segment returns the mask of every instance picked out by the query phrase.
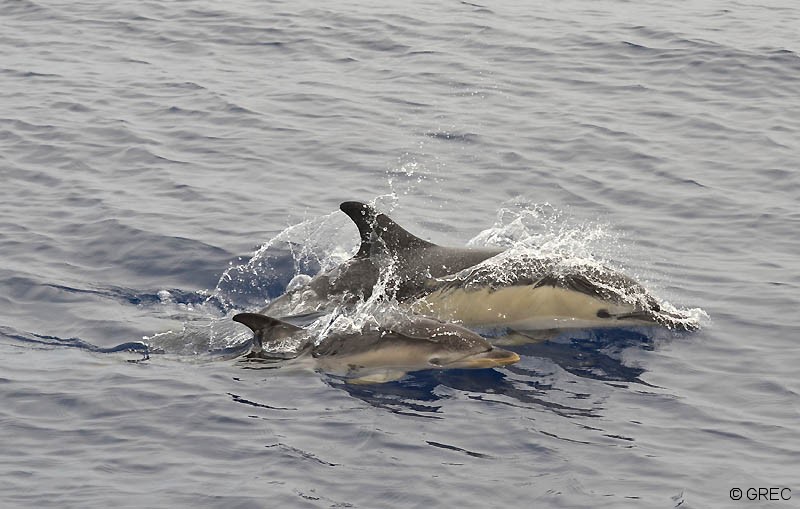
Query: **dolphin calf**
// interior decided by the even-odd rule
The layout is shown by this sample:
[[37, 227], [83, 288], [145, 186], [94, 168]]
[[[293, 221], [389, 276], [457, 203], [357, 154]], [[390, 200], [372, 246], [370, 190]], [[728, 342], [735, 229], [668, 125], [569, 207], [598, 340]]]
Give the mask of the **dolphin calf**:
[[367, 204], [351, 201], [340, 204], [340, 209], [352, 219], [358, 229], [361, 243], [356, 254], [339, 266], [314, 278], [271, 302], [262, 312], [280, 316], [330, 310], [338, 306], [346, 306], [369, 297], [379, 283], [385, 286], [386, 296], [406, 304], [416, 313], [446, 321], [457, 321], [471, 327], [506, 327], [521, 331], [549, 329], [659, 325], [674, 329], [689, 330], [697, 328], [696, 320], [675, 309], [667, 310], [640, 284], [617, 271], [592, 263], [567, 263], [563, 260], [537, 258], [529, 254], [492, 248], [482, 249], [440, 246], [416, 237]]
[[281, 353], [277, 356], [283, 359], [303, 356], [312, 358], [317, 368], [325, 372], [346, 377], [350, 383], [380, 383], [400, 379], [408, 372], [431, 369], [475, 369], [499, 367], [515, 363], [521, 359], [516, 353], [494, 347], [482, 337], [462, 327], [425, 318], [417, 317], [387, 326], [358, 333], [335, 333], [327, 336], [317, 344], [314, 332], [265, 315], [253, 313], [240, 313], [232, 319], [247, 326], [255, 333], [248, 359], [272, 359], [276, 357], [263, 346], [290, 339], [300, 342], [294, 354]]

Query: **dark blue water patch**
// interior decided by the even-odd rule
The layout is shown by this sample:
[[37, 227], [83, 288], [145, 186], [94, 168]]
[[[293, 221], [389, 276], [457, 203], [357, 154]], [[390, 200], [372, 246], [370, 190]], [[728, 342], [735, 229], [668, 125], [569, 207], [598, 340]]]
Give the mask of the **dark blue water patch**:
[[403, 380], [377, 384], [356, 384], [348, 383], [346, 379], [330, 375], [326, 376], [328, 383], [332, 386], [343, 390], [351, 396], [364, 402], [374, 407], [384, 409], [396, 414], [403, 415], [437, 419], [444, 418], [439, 415], [442, 405], [437, 403], [441, 398], [433, 392], [439, 384], [435, 379], [418, 372], [406, 376]]
[[93, 266], [112, 267], [115, 273], [126, 272], [133, 275], [137, 280], [158, 281], [166, 286], [175, 285], [199, 288], [214, 288], [222, 269], [235, 256], [221, 248], [183, 237], [161, 235], [127, 225], [115, 218], [86, 224], [79, 223], [65, 226], [63, 234], [77, 240], [73, 245], [82, 251], [72, 254], [75, 258]]
[[0, 335], [9, 339], [28, 344], [43, 347], [58, 347], [75, 348], [95, 353], [109, 354], [122, 353], [134, 353], [143, 356], [137, 359], [129, 359], [128, 362], [141, 362], [149, 359], [150, 352], [149, 348], [145, 343], [136, 341], [123, 343], [109, 347], [100, 347], [87, 342], [78, 338], [61, 338], [57, 336], [31, 333], [24, 333], [22, 334], [0, 326]]
[[266, 300], [271, 300], [282, 295], [293, 278], [298, 275], [316, 275], [321, 269], [319, 260], [312, 256], [298, 255], [303, 249], [289, 242], [270, 245], [256, 258], [247, 259], [239, 258], [238, 262], [245, 262], [233, 266], [227, 270], [217, 283], [215, 294], [232, 309], [254, 309], [263, 307]]
[[[544, 383], [542, 373], [512, 365], [502, 370], [498, 369], [476, 370], [452, 370], [439, 372], [437, 378], [441, 385], [469, 393], [469, 399], [481, 401], [491, 401], [497, 404], [519, 406], [527, 408], [534, 407], [565, 417], [573, 417], [577, 416], [588, 417], [596, 416], [592, 410], [579, 406], [571, 406], [552, 401], [549, 392], [554, 391], [561, 391], [549, 383]], [[502, 395], [504, 399], [497, 398]]]
[[[442, 401], [450, 396], [442, 396], [437, 388], [446, 387], [469, 394], [470, 399], [489, 402], [493, 404], [517, 406], [528, 408], [532, 406], [565, 417], [591, 417], [595, 415], [592, 410], [578, 406], [570, 406], [549, 400], [547, 393], [552, 387], [540, 385], [535, 378], [531, 381], [509, 377], [509, 373], [499, 369], [455, 369], [451, 370], [429, 370], [410, 373], [400, 380], [379, 384], [349, 384], [345, 378], [328, 375], [326, 379], [330, 385], [345, 391], [351, 396], [377, 408], [381, 408], [397, 414], [431, 418], [441, 418]], [[528, 379], [538, 374], [524, 370], [516, 370], [515, 374], [526, 374]]]
[[[580, 377], [604, 381], [644, 383], [639, 377], [644, 373], [645, 369], [625, 365], [621, 359], [621, 354], [624, 349], [633, 347], [651, 351], [654, 347], [654, 340], [642, 332], [624, 329], [598, 329], [596, 330], [582, 331], [578, 337], [573, 337], [574, 333], [565, 333], [551, 340], [510, 347], [508, 348], [523, 356], [529, 356], [549, 359], [567, 372]], [[526, 371], [517, 365], [512, 365], [507, 368], [514, 373]]]
[[90, 288], [77, 288], [64, 285], [52, 284], [45, 284], [41, 286], [49, 287], [72, 294], [85, 294], [98, 296], [137, 306], [148, 306], [163, 305], [167, 299], [172, 303], [187, 305], [198, 305], [206, 303], [209, 298], [205, 293], [196, 291], [187, 291], [179, 289], [168, 289], [145, 291], [113, 286]]

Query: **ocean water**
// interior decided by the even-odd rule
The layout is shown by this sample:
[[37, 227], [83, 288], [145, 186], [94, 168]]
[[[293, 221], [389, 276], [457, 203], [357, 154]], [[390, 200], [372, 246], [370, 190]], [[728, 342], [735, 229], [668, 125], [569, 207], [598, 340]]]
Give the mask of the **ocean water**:
[[[800, 35], [800, 6], [788, 1], [722, 1], [403, 2], [120, 1], [0, 0], [0, 498], [3, 507], [736, 507], [796, 507], [800, 498], [800, 317]], [[209, 352], [247, 337], [227, 320], [234, 312], [256, 309], [282, 292], [297, 273], [311, 274], [346, 258], [357, 246], [356, 230], [336, 207], [344, 200], [373, 201], [408, 230], [447, 246], [514, 241], [523, 237], [592, 257], [625, 272], [677, 307], [696, 310], [704, 326], [692, 334], [653, 329], [570, 331], [544, 343], [517, 346], [519, 364], [495, 370], [423, 372], [383, 385], [354, 385], [311, 369], [259, 370]], [[150, 355], [113, 347], [143, 339], [158, 347]], [[776, 500], [748, 500], [749, 489], [778, 488]]]

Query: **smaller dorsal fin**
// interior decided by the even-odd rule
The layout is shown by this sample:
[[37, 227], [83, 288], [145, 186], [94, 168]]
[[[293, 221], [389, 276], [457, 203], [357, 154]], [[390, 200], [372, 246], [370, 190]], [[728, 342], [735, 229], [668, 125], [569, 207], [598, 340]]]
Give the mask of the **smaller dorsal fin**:
[[253, 332], [268, 331], [274, 328], [295, 332], [295, 331], [302, 330], [302, 328], [286, 322], [265, 315], [254, 313], [241, 313], [234, 316], [232, 319], [249, 327]]
[[231, 317], [235, 321], [244, 324], [252, 330], [254, 334], [253, 350], [257, 352], [261, 352], [264, 339], [268, 341], [292, 335], [297, 332], [303, 330], [302, 328], [294, 325], [265, 315], [254, 313], [241, 313]]
[[355, 224], [359, 231], [361, 245], [355, 256], [359, 258], [369, 257], [375, 237], [381, 240], [390, 251], [399, 251], [414, 248], [431, 247], [435, 245], [410, 233], [396, 223], [390, 218], [384, 214], [377, 213], [374, 208], [367, 204], [353, 201], [341, 203], [340, 208]]

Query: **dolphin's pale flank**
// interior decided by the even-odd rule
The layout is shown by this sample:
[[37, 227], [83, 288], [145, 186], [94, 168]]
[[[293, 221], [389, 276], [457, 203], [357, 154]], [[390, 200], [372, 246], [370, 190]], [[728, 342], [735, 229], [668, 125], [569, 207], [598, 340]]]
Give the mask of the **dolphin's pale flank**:
[[[254, 333], [253, 345], [247, 357], [258, 359], [274, 359], [269, 348], [271, 344], [291, 337], [300, 343], [294, 357], [312, 357], [317, 368], [327, 373], [344, 376], [352, 383], [381, 383], [402, 378], [407, 372], [431, 369], [477, 369], [503, 366], [520, 361], [516, 353], [495, 347], [480, 336], [462, 327], [425, 318], [417, 317], [381, 328], [354, 333], [329, 334], [319, 344], [315, 343], [316, 335], [305, 329], [264, 315], [252, 313], [234, 315], [233, 320], [248, 326]], [[279, 358], [287, 358], [284, 353]]]
[[589, 264], [563, 264], [558, 260], [537, 258], [523, 254], [504, 254], [453, 275], [428, 281], [426, 290], [411, 305], [415, 312], [449, 321], [455, 320], [467, 326], [493, 327], [500, 326], [522, 331], [549, 329], [610, 327], [648, 325], [660, 325], [674, 329], [689, 330], [696, 327], [695, 322], [678, 312], [665, 310], [643, 286], [625, 275], [602, 266]]

